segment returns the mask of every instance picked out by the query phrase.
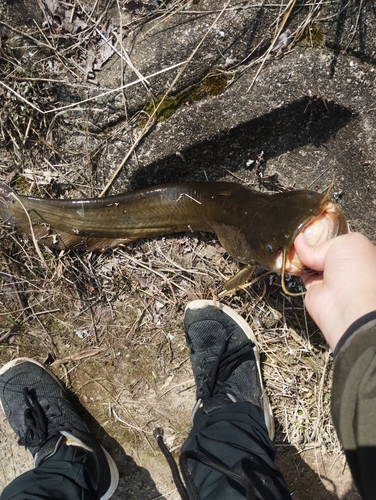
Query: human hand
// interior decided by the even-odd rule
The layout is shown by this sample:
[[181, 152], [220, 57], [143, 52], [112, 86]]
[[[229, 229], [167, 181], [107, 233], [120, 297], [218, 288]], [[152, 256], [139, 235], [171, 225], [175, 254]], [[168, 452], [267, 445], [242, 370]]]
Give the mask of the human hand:
[[376, 248], [366, 237], [359, 233], [349, 233], [326, 241], [316, 246], [310, 246], [304, 235], [300, 234], [295, 240], [294, 245], [300, 260], [308, 267], [318, 272], [301, 276], [307, 290], [305, 298], [305, 304], [309, 313], [322, 332], [333, 351], [339, 339], [351, 324], [365, 314], [376, 310]]

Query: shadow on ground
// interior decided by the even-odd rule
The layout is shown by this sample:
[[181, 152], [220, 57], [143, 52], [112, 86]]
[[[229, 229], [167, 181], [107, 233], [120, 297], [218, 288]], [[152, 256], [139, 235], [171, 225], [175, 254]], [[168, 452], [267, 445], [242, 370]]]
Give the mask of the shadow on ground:
[[[85, 420], [87, 421], [90, 428], [98, 438], [101, 444], [109, 453], [116, 463], [119, 473], [119, 484], [117, 490], [111, 498], [114, 500], [122, 500], [126, 498], [130, 500], [147, 500], [158, 499], [163, 500], [165, 497], [158, 491], [157, 487], [148, 470], [138, 465], [124, 450], [120, 443], [106, 432], [106, 431], [94, 417], [88, 412], [75, 395], [69, 392], [70, 398], [79, 409]], [[167, 462], [166, 467], [168, 468]]]
[[[281, 445], [277, 446], [276, 463], [283, 475], [294, 500], [361, 500], [361, 498], [352, 485], [350, 475], [348, 470], [344, 471], [340, 463], [336, 469], [332, 468], [333, 461], [333, 457], [328, 458], [327, 463], [319, 465], [321, 471], [320, 475], [309, 466], [302, 456], [303, 454], [297, 450], [294, 446], [284, 443]], [[338, 479], [336, 485], [333, 479], [336, 472], [338, 478], [342, 476], [342, 486], [345, 491], [337, 491], [338, 487]], [[315, 449], [308, 452], [314, 463]]]
[[[172, 154], [156, 161], [136, 171], [130, 179], [130, 189], [137, 189], [148, 185], [182, 181], [194, 181], [217, 180], [228, 174], [227, 170], [236, 171], [246, 163], [239, 161], [239, 152], [259, 154], [261, 149], [267, 151], [267, 157], [270, 159], [309, 144], [319, 147], [324, 144], [349, 122], [357, 116], [353, 111], [334, 102], [327, 102], [315, 97], [304, 97], [300, 99], [240, 125], [207, 140], [199, 142], [188, 148], [181, 151], [181, 155]], [[199, 123], [196, 130], [191, 132], [200, 135]], [[252, 145], [257, 145], [258, 149], [252, 150]]]

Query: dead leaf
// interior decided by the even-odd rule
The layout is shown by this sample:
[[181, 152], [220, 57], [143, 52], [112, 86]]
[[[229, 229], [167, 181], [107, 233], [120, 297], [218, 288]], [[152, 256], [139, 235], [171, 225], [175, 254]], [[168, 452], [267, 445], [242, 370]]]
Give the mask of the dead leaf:
[[106, 349], [100, 348], [93, 348], [95, 349], [85, 350], [80, 352], [64, 358], [58, 359], [57, 359], [49, 366], [60, 366], [60, 365], [69, 363], [73, 361], [78, 361], [82, 359], [94, 356], [105, 350]]
[[45, 0], [45, 3], [47, 8], [54, 17], [56, 13], [58, 11], [60, 6], [58, 1], [56, 0]]

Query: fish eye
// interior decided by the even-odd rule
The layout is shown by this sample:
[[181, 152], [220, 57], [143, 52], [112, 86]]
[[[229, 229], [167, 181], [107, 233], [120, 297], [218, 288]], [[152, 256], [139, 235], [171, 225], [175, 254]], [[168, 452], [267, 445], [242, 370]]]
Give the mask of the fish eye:
[[274, 253], [274, 249], [272, 245], [268, 244], [267, 246], [266, 244], [266, 248], [265, 246], [267, 252], [272, 253]]

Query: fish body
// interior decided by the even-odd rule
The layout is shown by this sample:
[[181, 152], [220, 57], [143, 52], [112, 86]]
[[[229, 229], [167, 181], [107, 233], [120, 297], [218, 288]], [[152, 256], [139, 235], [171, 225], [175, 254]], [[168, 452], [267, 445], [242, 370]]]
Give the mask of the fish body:
[[[312, 239], [326, 239], [348, 232], [347, 222], [340, 209], [328, 199], [329, 190], [323, 194], [308, 190], [287, 191], [270, 195], [249, 189], [238, 183], [226, 182], [192, 182], [161, 185], [101, 198], [64, 200], [38, 198], [18, 195], [4, 183], [0, 183], [0, 219], [21, 234], [30, 235], [32, 229], [36, 241], [56, 249], [79, 249], [101, 251], [140, 239], [189, 231], [205, 231], [215, 233], [221, 244], [232, 257], [248, 266], [257, 265], [272, 271], [281, 272], [283, 259], [286, 273], [301, 274], [305, 269], [294, 254], [293, 243], [299, 232], [320, 225], [319, 237], [310, 230]], [[321, 226], [326, 227], [322, 235]]]

